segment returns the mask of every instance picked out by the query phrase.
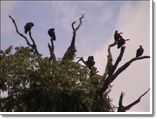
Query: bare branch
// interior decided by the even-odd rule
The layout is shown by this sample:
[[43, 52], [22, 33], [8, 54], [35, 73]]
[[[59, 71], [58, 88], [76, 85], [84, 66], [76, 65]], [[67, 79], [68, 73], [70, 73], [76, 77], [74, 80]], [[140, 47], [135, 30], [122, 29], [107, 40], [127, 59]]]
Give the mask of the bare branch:
[[[111, 81], [111, 78], [118, 65], [121, 60], [125, 50], [125, 46], [121, 48], [120, 54], [119, 55], [114, 65], [112, 63], [112, 57], [111, 53], [110, 48], [116, 45], [117, 44], [115, 41], [114, 43], [109, 45], [108, 52], [108, 62], [107, 63], [105, 72], [103, 76], [103, 79], [105, 79], [102, 89], [100, 90], [100, 94], [103, 95], [103, 92], [107, 90], [109, 85], [110, 85]], [[108, 73], [108, 77], [106, 79], [106, 77]]]
[[72, 21], [72, 27], [74, 33], [75, 31], [74, 25], [76, 22], [75, 20], [73, 23]]
[[[107, 90], [109, 85], [114, 81], [119, 74], [123, 72], [126, 68], [130, 66], [130, 64], [134, 62], [134, 61], [141, 60], [146, 58], [150, 58], [150, 56], [145, 56], [137, 57], [133, 58], [127, 62], [122, 66], [118, 69], [117, 69], [116, 73], [115, 71], [117, 67], [123, 56], [125, 50], [125, 46], [121, 48], [121, 51], [113, 67], [112, 68], [112, 69], [109, 74], [105, 81], [104, 82], [102, 89], [100, 90], [100, 94], [103, 95], [103, 92]], [[116, 43], [112, 43], [114, 44], [109, 45], [108, 51], [109, 55], [111, 54], [110, 49], [112, 47], [116, 45]], [[106, 77], [106, 74], [105, 75]], [[104, 79], [104, 76], [103, 77]]]
[[21, 33], [19, 31], [15, 21], [10, 15], [9, 17], [12, 21], [15, 26], [15, 27], [17, 34], [18, 34], [26, 40], [27, 46], [28, 44], [31, 48], [32, 46], [28, 40], [26, 36], [25, 36]]
[[123, 100], [124, 92], [121, 92], [120, 98], [119, 101], [119, 107], [122, 107], [124, 105], [122, 104]]
[[48, 42], [48, 46], [50, 53], [50, 59], [52, 59], [55, 63], [57, 61], [56, 58], [54, 51], [54, 44], [52, 39], [51, 42], [51, 46]]
[[28, 46], [29, 46], [34, 49], [37, 54], [39, 54], [38, 49], [37, 51], [37, 47], [33, 38], [32, 39], [31, 31], [29, 31], [29, 33], [30, 39], [31, 39], [33, 44], [30, 43], [26, 36], [25, 36], [21, 33], [19, 31], [16, 23], [14, 19], [10, 16], [9, 17], [12, 21], [15, 27], [17, 34], [24, 38]]
[[122, 47], [119, 55], [114, 65], [113, 66], [112, 70], [109, 75], [110, 76], [113, 74], [117, 67], [123, 56], [125, 50], [125, 46], [123, 47]]
[[124, 93], [122, 92], [120, 97], [119, 102], [118, 112], [125, 112], [126, 111], [135, 105], [140, 102], [141, 98], [145, 95], [147, 94], [145, 93], [149, 93], [147, 92], [151, 89], [149, 88], [146, 92], [142, 94], [139, 98], [130, 104], [126, 106], [123, 106], [122, 102]]
[[73, 33], [72, 40], [70, 45], [66, 51], [63, 57], [63, 60], [61, 61], [68, 60], [73, 60], [75, 55], [76, 50], [75, 43], [76, 36], [76, 32], [80, 27], [82, 24], [82, 19], [84, 18], [85, 14], [81, 14], [81, 17], [79, 18], [80, 22], [78, 26], [75, 28], [74, 25], [76, 22], [77, 21], [73, 21], [72, 24]]
[[31, 31], [29, 31], [29, 35], [31, 40], [32, 40], [33, 45], [31, 46], [35, 51], [38, 55], [39, 53], [37, 49], [37, 47], [33, 38], [31, 34]]
[[139, 98], [140, 99], [145, 95], [147, 94], [150, 89], [150, 87], [146, 92], [142, 94]]
[[110, 83], [122, 72], [132, 64], [130, 63], [133, 63], [135, 61], [144, 59], [149, 58], [151, 57], [149, 56], [140, 56], [142, 57], [137, 57], [133, 58], [127, 62], [116, 71], [113, 75], [110, 80]]
[[81, 15], [81, 16], [79, 20], [80, 20], [79, 24], [75, 29], [76, 32], [80, 27], [82, 24], [82, 19], [84, 18], [85, 14], [86, 13], [82, 14]]
[[112, 61], [113, 61], [112, 56], [110, 49], [113, 45], [114, 44], [110, 44], [108, 48], [107, 62], [106, 69], [105, 67], [105, 72], [103, 76], [103, 79], [106, 79], [107, 73], [108, 75], [111, 70], [113, 66]]
[[72, 26], [73, 32], [75, 32], [79, 29], [82, 24], [82, 19], [84, 18], [85, 14], [86, 13], [80, 15], [82, 16], [79, 18], [79, 25], [75, 28], [74, 29], [74, 24], [77, 22], [75, 21], [72, 22]]

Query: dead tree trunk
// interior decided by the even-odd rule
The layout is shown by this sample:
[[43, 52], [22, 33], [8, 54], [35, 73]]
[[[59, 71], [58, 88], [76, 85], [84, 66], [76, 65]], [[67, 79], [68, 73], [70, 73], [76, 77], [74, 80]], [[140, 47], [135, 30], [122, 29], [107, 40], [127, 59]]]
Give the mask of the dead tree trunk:
[[67, 60], [72, 61], [74, 58], [76, 50], [75, 44], [76, 36], [76, 32], [80, 27], [82, 24], [82, 19], [84, 18], [85, 14], [82, 14], [79, 20], [80, 21], [78, 26], [75, 28], [74, 29], [74, 25], [76, 22], [75, 20], [72, 24], [73, 34], [71, 43], [69, 47], [66, 51], [63, 57], [62, 61], [66, 61]]

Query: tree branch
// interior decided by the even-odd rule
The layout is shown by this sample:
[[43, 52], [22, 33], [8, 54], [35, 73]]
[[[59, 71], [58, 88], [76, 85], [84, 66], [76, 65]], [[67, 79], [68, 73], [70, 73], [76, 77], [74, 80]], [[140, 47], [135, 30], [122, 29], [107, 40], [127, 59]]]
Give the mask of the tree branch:
[[10, 15], [9, 17], [12, 21], [15, 26], [15, 27], [17, 34], [18, 34], [25, 39], [25, 40], [28, 46], [29, 45], [31, 48], [32, 46], [28, 40], [26, 36], [25, 36], [21, 33], [19, 31], [15, 21]]
[[[111, 78], [118, 65], [121, 60], [125, 50], [125, 46], [121, 48], [120, 54], [119, 55], [114, 65], [112, 65], [112, 59], [113, 61], [111, 53], [110, 48], [116, 45], [118, 43], [114, 42], [114, 43], [109, 45], [108, 50], [108, 60], [105, 72], [103, 76], [103, 79], [105, 79], [102, 89], [100, 90], [100, 94], [103, 95], [103, 93], [106, 89], [107, 91], [107, 89], [111, 82], [110, 83], [111, 79]], [[106, 75], [108, 74], [108, 76]], [[106, 77], [107, 76], [107, 79]]]
[[119, 55], [112, 69], [113, 69], [110, 75], [112, 75], [116, 69], [123, 56], [125, 49], [125, 47], [126, 46], [122, 47]]
[[123, 106], [122, 102], [124, 94], [122, 91], [119, 101], [118, 113], [119, 112], [125, 112], [132, 107], [138, 103], [139, 103], [142, 97], [147, 94], [150, 89], [150, 88], [145, 92], [136, 100], [130, 104], [126, 106]]
[[[130, 66], [130, 64], [137, 60], [141, 60], [146, 58], [150, 58], [150, 56], [145, 56], [137, 57], [133, 58], [127, 62], [122, 66], [115, 72], [116, 69], [123, 56], [125, 50], [125, 46], [124, 45], [121, 49], [121, 51], [115, 63], [111, 69], [109, 73], [108, 71], [106, 74], [106, 70], [103, 77], [103, 79], [105, 79], [103, 86], [100, 90], [100, 95], [103, 95], [103, 92], [107, 90], [109, 85], [116, 79], [116, 77], [128, 67]], [[111, 53], [110, 48], [116, 45], [117, 43], [114, 42], [113, 44], [109, 45], [108, 52], [109, 55], [107, 55], [112, 57]], [[112, 59], [110, 58], [108, 58], [108, 63], [111, 62]], [[108, 64], [107, 64], [106, 68], [109, 69], [108, 65], [109, 66]], [[108, 76], [106, 79], [107, 74], [108, 72]]]
[[29, 46], [33, 49], [34, 49], [37, 54], [39, 54], [38, 49], [37, 51], [37, 47], [33, 38], [32, 39], [31, 31], [29, 31], [29, 33], [30, 39], [31, 39], [33, 44], [30, 43], [26, 36], [25, 36], [21, 33], [19, 31], [16, 23], [14, 19], [10, 16], [9, 17], [12, 21], [15, 27], [17, 34], [24, 38], [28, 46]]
[[76, 50], [75, 43], [76, 36], [76, 32], [80, 27], [82, 24], [82, 19], [84, 18], [85, 14], [81, 14], [81, 17], [78, 19], [80, 20], [79, 24], [75, 29], [74, 25], [76, 22], [77, 21], [73, 21], [72, 24], [73, 33], [72, 40], [70, 45], [66, 51], [63, 57], [62, 61], [67, 60], [73, 60], [75, 55]]
[[76, 21], [74, 21], [73, 20], [72, 25], [73, 32], [77, 32], [76, 31], [74, 27], [74, 23], [75, 25]]
[[31, 46], [35, 51], [38, 55], [39, 53], [37, 49], [37, 47], [33, 38], [31, 34], [31, 31], [29, 31], [29, 35], [31, 40], [32, 40], [33, 45]]
[[57, 61], [56, 58], [54, 51], [54, 44], [52, 39], [51, 42], [51, 46], [48, 42], [48, 46], [50, 53], [50, 61], [52, 59], [55, 63]]
[[142, 57], [137, 57], [133, 58], [127, 62], [116, 71], [112, 76], [110, 80], [110, 83], [121, 73], [127, 68], [132, 64], [130, 63], [133, 63], [135, 61], [144, 59], [149, 58], [151, 57], [149, 56], [140, 56]]
[[75, 29], [76, 32], [80, 27], [82, 24], [82, 19], [84, 18], [85, 14], [86, 13], [82, 14], [81, 15], [81, 16], [79, 20], [80, 20], [79, 24]]

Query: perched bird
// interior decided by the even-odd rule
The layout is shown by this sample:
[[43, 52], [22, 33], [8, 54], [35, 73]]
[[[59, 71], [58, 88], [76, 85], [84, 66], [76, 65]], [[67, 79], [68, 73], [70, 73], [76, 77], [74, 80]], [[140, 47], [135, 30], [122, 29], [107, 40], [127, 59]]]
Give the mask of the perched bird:
[[54, 30], [56, 30], [54, 28], [50, 28], [48, 31], [48, 33], [51, 38], [51, 40], [54, 40], [55, 42], [56, 38]]
[[125, 43], [125, 40], [121, 35], [117, 45], [118, 48], [122, 47]]
[[141, 46], [143, 45], [140, 45], [136, 52], [136, 57], [142, 56], [142, 55], [144, 51], [143, 47]]
[[118, 30], [116, 30], [114, 36], [114, 38], [115, 42], [119, 41], [119, 40], [121, 36], [120, 34], [122, 34], [122, 32], [118, 33]]
[[27, 34], [27, 32], [31, 30], [31, 28], [35, 25], [31, 22], [27, 22], [29, 23], [26, 23], [25, 28], [24, 26], [25, 34]]
[[90, 67], [95, 65], [94, 57], [93, 56], [89, 56], [86, 62], [85, 62], [88, 68], [90, 68]]

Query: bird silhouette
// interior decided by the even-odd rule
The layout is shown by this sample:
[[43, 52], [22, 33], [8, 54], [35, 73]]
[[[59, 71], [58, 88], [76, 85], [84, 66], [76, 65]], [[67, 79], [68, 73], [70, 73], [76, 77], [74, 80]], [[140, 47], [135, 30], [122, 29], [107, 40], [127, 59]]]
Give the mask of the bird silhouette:
[[54, 40], [55, 42], [56, 38], [54, 30], [56, 30], [54, 28], [50, 28], [48, 31], [48, 33], [51, 38], [51, 40]]
[[136, 57], [142, 56], [142, 55], [144, 51], [143, 47], [141, 46], [143, 45], [140, 45], [136, 52]]
[[122, 32], [118, 33], [118, 30], [116, 30], [114, 36], [115, 43], [116, 42], [118, 42], [121, 36]]
[[121, 36], [120, 35], [117, 47], [119, 48], [123, 46], [125, 43], [125, 39]]
[[34, 25], [35, 24], [31, 22], [27, 22], [29, 23], [26, 23], [25, 28], [24, 26], [25, 34], [27, 34], [27, 32], [31, 30], [31, 29]]
[[87, 67], [90, 68], [90, 67], [95, 65], [94, 57], [93, 56], [89, 56], [86, 62]]

